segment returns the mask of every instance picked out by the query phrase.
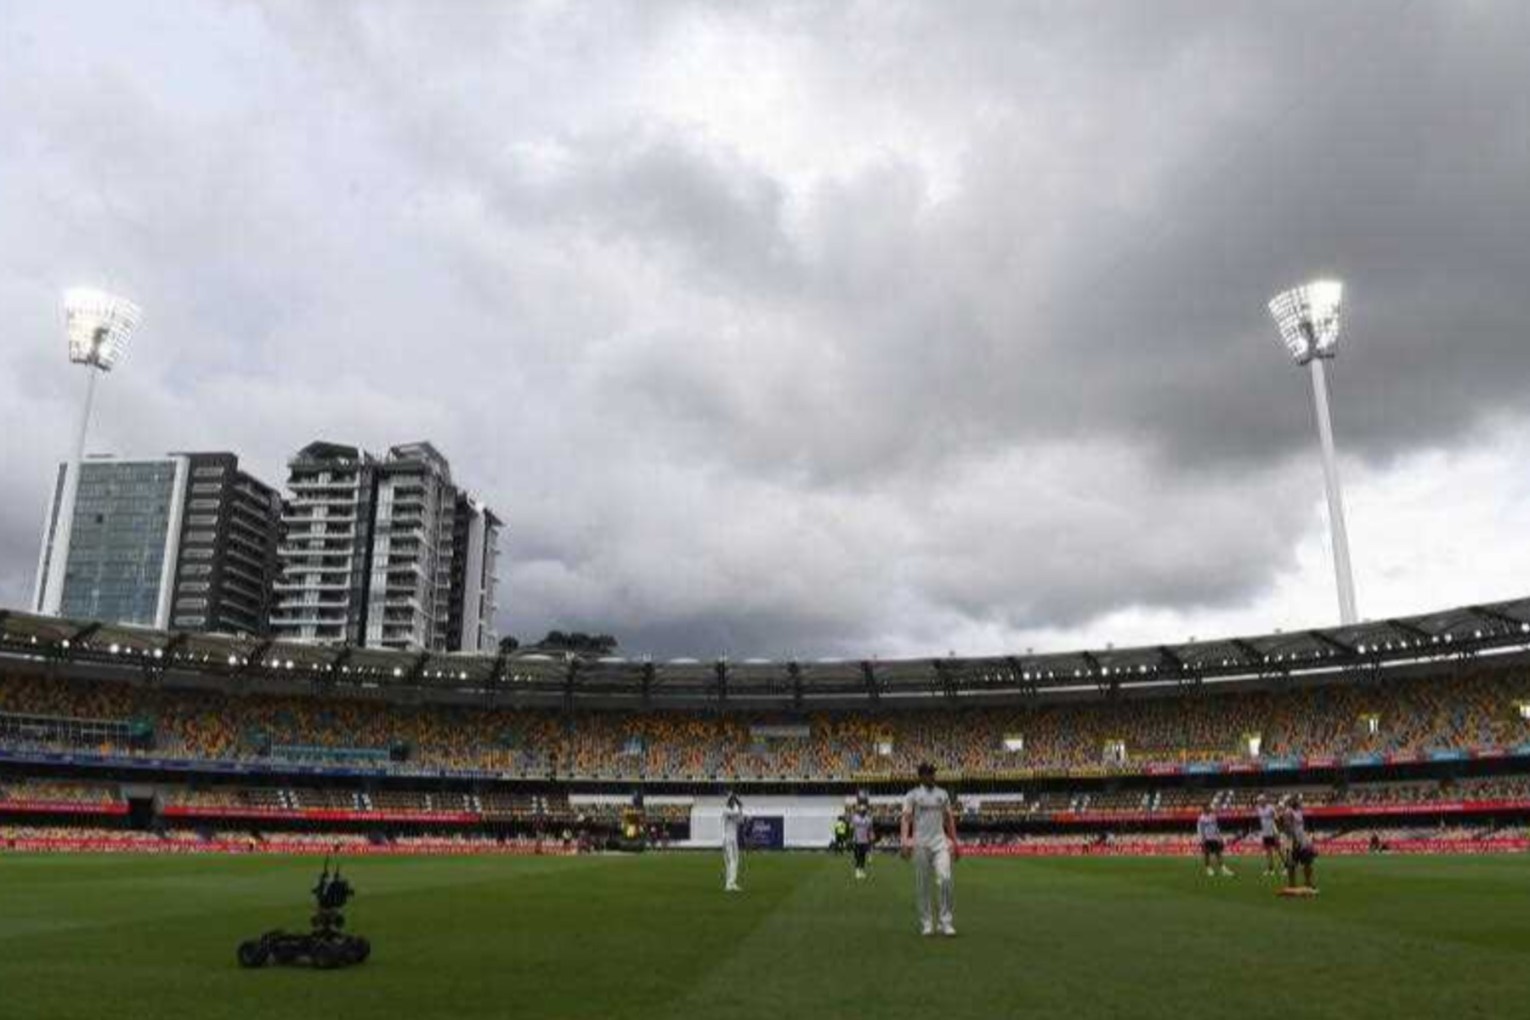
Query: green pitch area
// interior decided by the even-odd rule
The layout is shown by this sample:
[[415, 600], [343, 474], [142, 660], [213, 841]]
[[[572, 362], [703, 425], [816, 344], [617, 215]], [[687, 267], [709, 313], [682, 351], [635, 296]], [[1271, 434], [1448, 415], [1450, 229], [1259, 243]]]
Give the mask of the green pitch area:
[[853, 883], [847, 860], [820, 855], [750, 855], [745, 859], [742, 895], [723, 895], [717, 855], [565, 858], [355, 859], [346, 864], [360, 895], [348, 912], [352, 929], [372, 937], [372, 961], [346, 971], [236, 968], [235, 944], [267, 928], [305, 923], [317, 861], [279, 858], [164, 858], [0, 855], [0, 1018], [156, 1018], [569, 1018], [940, 1018], [1040, 1016], [1079, 1018], [1501, 1017], [1523, 1015], [1530, 1004], [1530, 862], [1518, 857], [1324, 860], [1322, 896], [1314, 901], [1278, 900], [1271, 883], [1245, 868], [1236, 879], [1209, 879], [1188, 860], [972, 860], [957, 865], [957, 939], [926, 939], [915, 934], [909, 868], [893, 858], [875, 860], [870, 881]]

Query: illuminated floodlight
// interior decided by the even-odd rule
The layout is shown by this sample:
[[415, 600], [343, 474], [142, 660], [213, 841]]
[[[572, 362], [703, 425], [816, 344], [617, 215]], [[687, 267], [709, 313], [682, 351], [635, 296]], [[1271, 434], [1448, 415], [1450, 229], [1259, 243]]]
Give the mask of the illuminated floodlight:
[[109, 371], [124, 354], [129, 340], [140, 319], [141, 311], [138, 305], [123, 297], [92, 288], [77, 287], [65, 292], [63, 306], [70, 361]]
[[1268, 303], [1269, 310], [1289, 351], [1298, 364], [1305, 364], [1314, 358], [1334, 358], [1340, 330], [1343, 284], [1336, 280], [1318, 280], [1280, 293]]
[[34, 610], [52, 616], [61, 612], [76, 502], [97, 377], [111, 370], [124, 354], [126, 346], [142, 315], [138, 305], [123, 297], [92, 288], [78, 287], [65, 291], [62, 306], [70, 362], [84, 365], [89, 371], [72, 455], [57, 502], [57, 512], [50, 516], [57, 522], [45, 536], [39, 554]]
[[1309, 367], [1324, 473], [1331, 541], [1341, 624], [1351, 625], [1357, 622], [1358, 616], [1329, 403], [1329, 390], [1324, 363], [1335, 357], [1340, 328], [1343, 286], [1339, 280], [1320, 279], [1278, 294], [1268, 305], [1284, 343], [1298, 365]]

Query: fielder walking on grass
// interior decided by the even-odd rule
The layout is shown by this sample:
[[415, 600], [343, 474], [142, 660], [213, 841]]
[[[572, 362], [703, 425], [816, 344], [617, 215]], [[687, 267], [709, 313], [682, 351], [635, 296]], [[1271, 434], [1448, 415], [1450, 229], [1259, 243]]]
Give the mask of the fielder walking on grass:
[[[931, 901], [933, 891], [938, 897], [938, 930], [942, 935], [954, 936], [952, 861], [959, 855], [955, 821], [949, 796], [945, 790], [935, 785], [935, 767], [928, 762], [918, 766], [919, 784], [905, 796], [901, 822], [901, 853], [913, 861], [918, 915], [922, 934], [928, 936], [936, 932], [936, 921], [932, 918]], [[930, 889], [933, 876], [935, 889]]]
[[866, 870], [868, 858], [874, 838], [874, 821], [869, 803], [864, 800], [859, 800], [850, 818], [850, 826], [854, 859], [855, 878], [859, 880], [866, 878]]

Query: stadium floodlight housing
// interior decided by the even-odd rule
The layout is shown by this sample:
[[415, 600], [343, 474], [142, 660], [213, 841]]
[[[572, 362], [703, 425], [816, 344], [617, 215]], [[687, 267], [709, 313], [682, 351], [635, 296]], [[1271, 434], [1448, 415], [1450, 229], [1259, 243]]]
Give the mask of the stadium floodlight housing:
[[1343, 284], [1338, 280], [1322, 279], [1282, 292], [1269, 302], [1269, 310], [1276, 322], [1283, 340], [1298, 364], [1305, 364], [1315, 358], [1334, 358], [1339, 334]]
[[61, 613], [74, 513], [97, 377], [113, 368], [124, 355], [128, 341], [140, 321], [141, 309], [132, 301], [112, 293], [90, 287], [74, 287], [63, 294], [64, 327], [70, 361], [88, 368], [88, 378], [73, 451], [58, 498], [57, 511], [50, 520], [40, 552], [34, 606], [37, 611], [56, 615]]
[[92, 288], [78, 287], [65, 292], [63, 306], [70, 361], [84, 364], [109, 372], [125, 352], [128, 341], [140, 318], [140, 309], [135, 303], [120, 296]]
[[1324, 362], [1335, 357], [1340, 328], [1343, 286], [1339, 280], [1319, 279], [1279, 294], [1267, 304], [1283, 340], [1297, 364], [1309, 366], [1323, 463], [1334, 566], [1341, 622], [1349, 626], [1359, 621], [1331, 420], [1329, 390]]

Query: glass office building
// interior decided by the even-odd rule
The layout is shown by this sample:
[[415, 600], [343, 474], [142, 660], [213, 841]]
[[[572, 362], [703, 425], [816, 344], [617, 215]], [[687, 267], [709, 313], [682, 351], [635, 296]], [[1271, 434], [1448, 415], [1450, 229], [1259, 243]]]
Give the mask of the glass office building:
[[[35, 611], [72, 618], [144, 625], [167, 629], [267, 634], [280, 524], [279, 494], [238, 469], [237, 457], [226, 453], [192, 453], [142, 460], [94, 459], [84, 461], [74, 507], [60, 509], [66, 465], [61, 465], [45, 527], [34, 597]], [[58, 548], [60, 512], [73, 513], [65, 548]], [[49, 590], [49, 576], [63, 564], [63, 584]]]
[[[44, 573], [55, 568], [61, 555], [66, 575], [58, 606], [37, 608], [71, 618], [112, 621], [162, 627], [168, 624], [169, 594], [178, 544], [186, 466], [182, 457], [141, 461], [87, 460], [82, 466], [68, 546], [65, 550], [53, 549], [58, 519], [57, 498], [49, 516], [49, 535], [45, 538]], [[39, 591], [45, 590], [45, 577], [39, 577]]]

